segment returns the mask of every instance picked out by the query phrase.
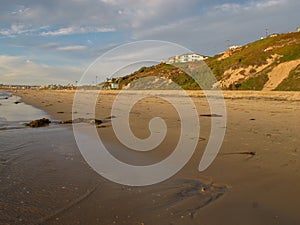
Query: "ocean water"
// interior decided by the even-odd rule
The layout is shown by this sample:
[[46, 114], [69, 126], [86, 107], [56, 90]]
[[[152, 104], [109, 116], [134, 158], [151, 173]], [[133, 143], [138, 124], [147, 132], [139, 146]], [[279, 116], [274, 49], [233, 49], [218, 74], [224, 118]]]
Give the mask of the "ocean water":
[[68, 204], [66, 202], [74, 200], [84, 193], [87, 188], [85, 184], [86, 180], [78, 177], [82, 170], [85, 177], [91, 171], [87, 166], [83, 166], [82, 159], [76, 146], [72, 131], [69, 126], [61, 126], [57, 124], [39, 128], [31, 128], [24, 125], [24, 123], [37, 119], [44, 118], [50, 118], [45, 112], [27, 104], [23, 103], [21, 99], [6, 91], [0, 90], [0, 199], [0, 224], [22, 225], [25, 224], [42, 224], [66, 208]]
[[36, 119], [44, 118], [49, 118], [49, 115], [48, 115], [43, 111], [32, 106], [26, 104], [22, 102], [20, 98], [11, 94], [10, 92], [4, 90], [0, 90], [0, 130], [9, 129], [17, 129], [22, 128], [24, 127], [24, 123], [29, 122]]
[[[122, 214], [128, 209], [128, 199], [135, 201], [134, 206], [128, 211], [133, 211], [137, 208], [147, 207], [154, 210], [145, 210], [146, 217], [153, 218], [164, 210], [169, 205], [176, 212], [186, 211], [187, 202], [189, 203], [188, 207], [192, 210], [196, 210], [217, 199], [226, 192], [226, 187], [220, 186], [205, 186], [206, 192], [200, 192], [203, 185], [198, 179], [179, 179], [156, 186], [145, 187], [141, 192], [132, 192], [134, 189], [126, 189], [122, 186], [107, 181], [92, 170], [82, 157], [78, 148], [70, 125], [51, 124], [47, 127], [35, 128], [26, 127], [23, 123], [49, 116], [43, 111], [26, 104], [19, 98], [6, 91], [0, 91], [0, 202], [0, 224], [21, 225], [28, 224], [76, 224], [80, 221], [84, 224], [94, 224], [99, 217], [105, 219], [101, 224], [113, 224], [115, 216], [111, 217], [111, 212], [115, 215]], [[152, 200], [155, 193], [164, 196], [154, 208]], [[133, 224], [141, 219], [127, 218], [126, 224]], [[76, 214], [68, 214], [70, 209], [86, 210]], [[142, 198], [137, 198], [136, 193], [141, 193], [145, 199], [150, 199], [145, 203]], [[123, 151], [118, 145], [114, 145], [117, 153]], [[114, 198], [119, 195], [123, 201]], [[156, 224], [170, 224], [164, 222], [160, 222]], [[181, 200], [185, 204], [178, 204]], [[106, 203], [103, 207], [98, 207]], [[65, 214], [65, 219], [61, 218]]]

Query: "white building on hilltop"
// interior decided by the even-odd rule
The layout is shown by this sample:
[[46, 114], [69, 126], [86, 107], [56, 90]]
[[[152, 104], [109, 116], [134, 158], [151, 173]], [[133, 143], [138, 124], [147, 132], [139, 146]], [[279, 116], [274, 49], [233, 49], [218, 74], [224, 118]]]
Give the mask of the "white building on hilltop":
[[191, 62], [200, 61], [207, 59], [207, 57], [197, 54], [193, 53], [191, 54], [184, 54], [177, 56], [170, 57], [167, 62], [168, 64], [179, 63]]

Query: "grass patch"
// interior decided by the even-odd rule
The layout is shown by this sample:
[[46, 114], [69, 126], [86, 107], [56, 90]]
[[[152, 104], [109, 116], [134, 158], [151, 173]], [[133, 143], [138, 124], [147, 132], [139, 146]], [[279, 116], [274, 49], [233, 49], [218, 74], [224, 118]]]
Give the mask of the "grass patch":
[[252, 77], [248, 79], [241, 83], [241, 84], [238, 88], [238, 90], [262, 90], [265, 84], [269, 79], [267, 74], [265, 73], [264, 73], [254, 77]]

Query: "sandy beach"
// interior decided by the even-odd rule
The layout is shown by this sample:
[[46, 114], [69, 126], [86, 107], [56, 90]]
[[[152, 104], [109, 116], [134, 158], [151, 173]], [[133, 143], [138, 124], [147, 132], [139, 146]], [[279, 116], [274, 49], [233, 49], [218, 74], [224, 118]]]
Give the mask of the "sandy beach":
[[[211, 118], [202, 115], [209, 115], [210, 111], [202, 91], [190, 91], [189, 93], [196, 105], [201, 126], [201, 131], [195, 154], [183, 169], [173, 177], [161, 183], [144, 187], [133, 187], [116, 184], [103, 178], [91, 169], [81, 156], [74, 139], [71, 125], [53, 125], [46, 141], [41, 141], [38, 136], [35, 150], [28, 149], [29, 154], [19, 158], [10, 169], [2, 171], [1, 179], [11, 175], [11, 182], [19, 182], [19, 185], [11, 183], [3, 183], [2, 189], [11, 195], [1, 196], [0, 220], [5, 224], [113, 224], [143, 225], [166, 224], [198, 225], [237, 224], [249, 225], [258, 224], [274, 224], [295, 225], [300, 223], [299, 209], [300, 205], [300, 170], [299, 127], [300, 92], [224, 92], [227, 112], [226, 134], [220, 151], [216, 159], [208, 169], [200, 173], [197, 168], [210, 134]], [[131, 152], [120, 143], [114, 134], [110, 120], [112, 104], [118, 92], [106, 91], [101, 94], [96, 107], [96, 118], [105, 121], [98, 128], [98, 134], [114, 156], [128, 163], [136, 163], [147, 164], [158, 161], [168, 156], [176, 144], [179, 136], [180, 122], [175, 109], [167, 102], [161, 99], [151, 97], [137, 103], [133, 108], [130, 115], [130, 123], [133, 133], [140, 138], [149, 136], [148, 121], [156, 115], [164, 118], [169, 129], [165, 139], [159, 147], [145, 156], [141, 153]], [[72, 119], [72, 107], [74, 91], [48, 91], [18, 90], [14, 95], [20, 96], [22, 101], [45, 111], [53, 121], [68, 120]], [[40, 133], [46, 128], [28, 129], [28, 133]], [[30, 186], [31, 190], [17, 190], [9, 189], [9, 185], [19, 188]], [[36, 209], [22, 207], [24, 201], [34, 205]], [[27, 191], [33, 196], [24, 200]], [[11, 208], [19, 205], [19, 210]], [[87, 117], [91, 112], [87, 109]]]

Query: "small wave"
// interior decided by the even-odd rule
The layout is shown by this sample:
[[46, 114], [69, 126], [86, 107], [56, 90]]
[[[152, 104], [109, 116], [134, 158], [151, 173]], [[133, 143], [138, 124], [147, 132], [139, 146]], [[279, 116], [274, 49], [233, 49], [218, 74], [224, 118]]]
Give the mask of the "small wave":
[[2, 90], [0, 90], [0, 99], [9, 99], [7, 98], [12, 97], [12, 94], [9, 92]]
[[21, 129], [26, 128], [25, 123], [28, 121], [7, 121], [6, 118], [2, 117], [0, 117], [0, 130], [4, 130]]
[[24, 126], [20, 127], [22, 126], [17, 126], [3, 127], [0, 126], [0, 131], [5, 130], [10, 130], [19, 129], [23, 129], [26, 127]]
[[21, 102], [20, 98], [16, 96], [13, 96], [13, 97], [6, 100], [1, 100], [0, 103], [1, 104], [0, 109], [0, 113], [1, 117], [0, 122], [6, 121], [2, 119], [4, 118], [8, 121], [27, 120], [26, 121], [30, 120], [31, 121], [36, 119], [37, 118], [43, 118], [49, 117], [45, 112], [41, 110], [30, 105], [25, 104], [25, 103], [20, 104], [16, 104]]

